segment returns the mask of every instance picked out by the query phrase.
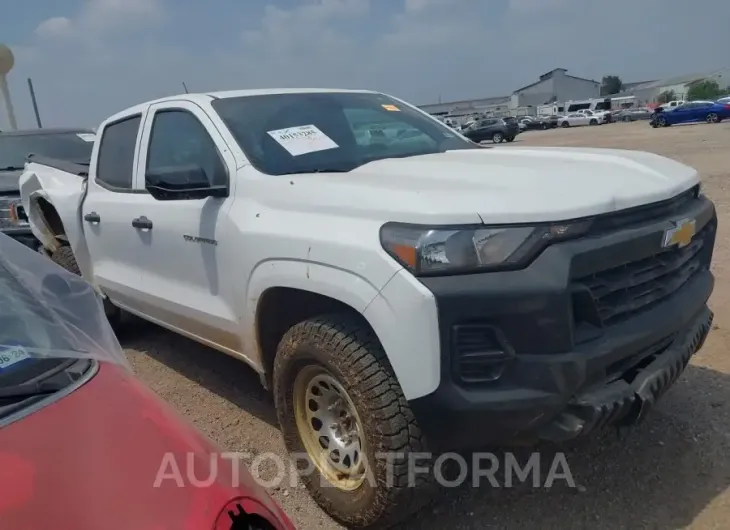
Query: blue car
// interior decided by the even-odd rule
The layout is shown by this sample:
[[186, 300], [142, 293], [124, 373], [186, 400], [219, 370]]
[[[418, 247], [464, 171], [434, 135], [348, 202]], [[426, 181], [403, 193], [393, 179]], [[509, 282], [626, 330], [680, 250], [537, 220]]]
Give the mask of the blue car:
[[655, 128], [660, 127], [664, 127], [676, 124], [699, 122], [717, 123], [725, 119], [730, 118], [730, 103], [724, 103], [708, 101], [693, 101], [671, 108], [664, 109], [657, 108], [650, 121], [651, 126]]

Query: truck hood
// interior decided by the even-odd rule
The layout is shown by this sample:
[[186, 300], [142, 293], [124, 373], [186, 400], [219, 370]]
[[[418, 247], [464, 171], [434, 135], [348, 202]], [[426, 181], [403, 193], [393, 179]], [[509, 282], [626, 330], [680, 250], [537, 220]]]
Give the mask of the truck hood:
[[269, 177], [260, 182], [269, 189], [260, 195], [267, 204], [273, 207], [347, 217], [362, 217], [376, 220], [431, 224], [551, 222], [602, 214], [669, 199], [697, 184], [700, 178], [694, 169], [670, 159], [646, 152], [579, 148], [522, 148], [506, 147], [453, 151], [407, 158], [378, 160], [343, 174], [330, 173]]
[[0, 193], [5, 193], [14, 191], [19, 193], [19, 178], [23, 171], [0, 171]]

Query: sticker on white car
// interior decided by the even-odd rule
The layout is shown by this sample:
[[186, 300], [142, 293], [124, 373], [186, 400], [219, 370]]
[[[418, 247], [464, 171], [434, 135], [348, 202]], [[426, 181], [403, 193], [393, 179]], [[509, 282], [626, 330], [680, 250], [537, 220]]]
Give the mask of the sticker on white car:
[[340, 147], [334, 141], [314, 125], [302, 125], [304, 126], [293, 127], [271, 131], [267, 131], [269, 135], [283, 147], [293, 156], [298, 156], [310, 153], [327, 150]]
[[96, 135], [92, 133], [77, 133], [77, 136], [81, 139], [88, 142], [93, 142], [95, 139]]

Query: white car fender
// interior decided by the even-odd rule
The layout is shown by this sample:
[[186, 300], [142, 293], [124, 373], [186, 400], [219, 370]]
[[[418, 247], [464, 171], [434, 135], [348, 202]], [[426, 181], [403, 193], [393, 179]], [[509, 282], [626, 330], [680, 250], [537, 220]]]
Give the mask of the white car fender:
[[[262, 360], [258, 354], [259, 348], [256, 331], [257, 310], [259, 302], [268, 289], [279, 287], [297, 289], [323, 295], [343, 303], [362, 314], [378, 294], [380, 287], [372, 284], [367, 278], [354, 272], [320, 263], [296, 260], [264, 260], [254, 268], [247, 286], [245, 314], [242, 320], [247, 329], [242, 330], [243, 350], [247, 352], [256, 352], [257, 358], [251, 359], [254, 364], [263, 366]], [[375, 333], [381, 336], [376, 328]]]

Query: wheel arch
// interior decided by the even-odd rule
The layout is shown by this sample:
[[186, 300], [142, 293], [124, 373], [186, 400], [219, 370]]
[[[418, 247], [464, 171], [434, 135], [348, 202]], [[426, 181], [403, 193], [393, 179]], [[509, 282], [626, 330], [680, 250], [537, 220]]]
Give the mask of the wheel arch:
[[352, 272], [321, 264], [298, 261], [268, 261], [261, 264], [254, 270], [248, 285], [246, 315], [247, 328], [243, 333], [244, 350], [256, 354], [255, 362], [259, 365], [264, 384], [270, 387], [272, 369], [277, 347], [285, 332], [292, 326], [309, 318], [325, 314], [347, 314], [372, 330], [376, 337], [380, 337], [377, 327], [365, 317], [365, 311], [370, 303], [376, 298], [383, 285], [374, 285], [361, 276]]

